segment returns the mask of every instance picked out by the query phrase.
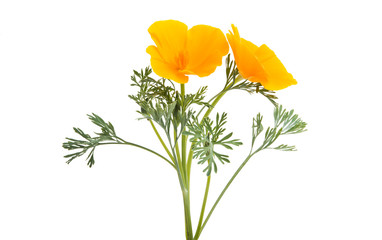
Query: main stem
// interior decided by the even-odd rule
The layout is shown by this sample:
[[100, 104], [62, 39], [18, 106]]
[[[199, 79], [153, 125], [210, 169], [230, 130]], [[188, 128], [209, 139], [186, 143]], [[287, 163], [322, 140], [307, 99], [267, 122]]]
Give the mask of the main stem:
[[[187, 175], [186, 163], [187, 159], [186, 153], [187, 149], [187, 138], [186, 136], [182, 134], [181, 149], [181, 158], [179, 162], [181, 166], [180, 165], [181, 172], [180, 172], [183, 176], [185, 188], [182, 188], [184, 206], [185, 214], [186, 239], [189, 240], [193, 240], [193, 234], [191, 217], [190, 202], [189, 178]], [[181, 83], [181, 92], [182, 102], [184, 102], [185, 94], [185, 85]], [[184, 113], [187, 109], [181, 109]]]
[[[187, 158], [186, 154], [187, 148], [187, 136], [182, 134], [181, 140], [182, 138], [181, 147], [181, 157], [182, 161], [181, 161], [184, 177], [185, 175], [186, 182], [186, 186], [188, 186], [189, 186], [189, 177], [187, 177], [187, 173], [186, 164]], [[182, 100], [184, 103], [185, 93], [185, 84], [181, 84], [181, 94]], [[185, 114], [186, 110], [187, 109], [182, 109]], [[188, 191], [189, 191], [189, 187], [188, 187]]]
[[[180, 167], [178, 159], [175, 159], [175, 163], [179, 181], [182, 192], [183, 201], [184, 205], [185, 221], [185, 231], [186, 239], [189, 240], [193, 240], [193, 236], [191, 218], [189, 200], [189, 193], [187, 188], [185, 184], [185, 180]], [[175, 156], [177, 156], [175, 152], [175, 146], [172, 146], [170, 143], [174, 158], [178, 158]], [[167, 137], [171, 143], [170, 134], [168, 134]]]

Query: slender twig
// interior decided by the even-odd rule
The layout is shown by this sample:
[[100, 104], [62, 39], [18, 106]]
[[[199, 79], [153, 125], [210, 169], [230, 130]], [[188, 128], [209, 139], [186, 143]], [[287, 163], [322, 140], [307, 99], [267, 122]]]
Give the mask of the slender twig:
[[[162, 155], [150, 149], [140, 145], [125, 141], [124, 139], [123, 142], [118, 142], [102, 143], [97, 144], [100, 145], [104, 145], [117, 144], [121, 144], [133, 146], [137, 147], [150, 152], [165, 160], [167, 162], [173, 167], [176, 169], [175, 165], [172, 162]], [[121, 138], [120, 140], [122, 140]]]
[[163, 147], [172, 161], [174, 162], [174, 158], [172, 154], [170, 152], [160, 135], [151, 119], [149, 119], [149, 121], [157, 137], [161, 143]]
[[226, 185], [215, 202], [208, 214], [201, 227], [198, 233], [198, 234], [195, 235], [194, 240], [196, 240], [198, 239], [206, 224], [211, 216], [217, 205], [220, 201], [223, 196], [233, 181], [243, 168], [246, 164], [252, 157], [253, 155], [259, 151], [261, 150], [259, 148], [258, 150], [254, 152], [249, 154], [247, 157], [239, 167], [231, 178]]
[[200, 215], [197, 229], [195, 233], [195, 237], [200, 235], [202, 225], [203, 221], [204, 214], [207, 201], [209, 190], [210, 183], [211, 179], [211, 175], [210, 174], [207, 178], [207, 181], [204, 196], [203, 202]]

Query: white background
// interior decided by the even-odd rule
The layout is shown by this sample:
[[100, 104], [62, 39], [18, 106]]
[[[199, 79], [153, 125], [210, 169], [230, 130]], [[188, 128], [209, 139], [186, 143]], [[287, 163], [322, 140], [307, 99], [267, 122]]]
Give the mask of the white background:
[[[131, 71], [149, 65], [149, 55], [144, 51], [152, 42], [146, 29], [156, 20], [177, 19], [189, 25], [208, 24], [229, 31], [231, 22], [237, 26], [242, 36], [258, 45], [265, 43], [274, 50], [299, 84], [278, 92], [279, 102], [288, 108], [294, 108], [308, 124], [309, 132], [284, 138], [279, 143], [297, 144], [298, 152], [264, 151], [249, 162], [223, 198], [203, 232], [201, 239], [312, 240], [364, 239], [382, 240], [382, 172], [380, 115], [382, 50], [381, 23], [381, 8], [376, 1], [151, 1], [33, 1], [1, 0], [0, 5], [0, 127], [0, 240], [50, 239], [61, 240], [184, 239], [183, 209], [179, 185], [175, 173], [164, 161], [138, 149], [125, 146], [100, 147], [96, 152], [96, 165], [90, 170], [82, 157], [67, 166], [63, 157], [68, 152], [60, 147], [65, 137], [75, 137], [72, 126], [80, 127], [88, 132], [97, 131], [87, 119], [86, 114], [94, 112], [113, 123], [119, 135], [125, 139], [162, 151], [147, 122], [138, 120], [137, 108], [127, 96], [136, 92], [130, 85]], [[246, 143], [231, 153], [231, 164], [220, 166], [218, 174], [213, 176], [208, 208], [247, 153], [250, 136], [251, 119], [260, 110], [271, 125], [272, 105], [259, 95], [248, 95], [243, 92], [230, 92], [222, 100], [216, 109], [229, 112], [228, 129]], [[197, 222], [205, 180], [201, 166], [194, 163], [191, 188], [193, 220]], [[209, 97], [217, 92], [224, 84], [224, 68], [220, 67], [208, 78], [191, 77], [185, 91], [191, 91], [202, 85], [209, 85]]]

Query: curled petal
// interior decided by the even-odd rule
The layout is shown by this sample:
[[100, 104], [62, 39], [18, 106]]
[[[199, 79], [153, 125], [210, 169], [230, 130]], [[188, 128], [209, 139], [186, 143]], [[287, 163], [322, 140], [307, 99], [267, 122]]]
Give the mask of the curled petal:
[[270, 49], [264, 44], [256, 51], [256, 56], [265, 71], [266, 75], [267, 81], [264, 81], [263, 86], [267, 89], [274, 90], [278, 90], [283, 89], [291, 85], [297, 84], [297, 82], [290, 73], [288, 73], [285, 67], [277, 57], [274, 52]]

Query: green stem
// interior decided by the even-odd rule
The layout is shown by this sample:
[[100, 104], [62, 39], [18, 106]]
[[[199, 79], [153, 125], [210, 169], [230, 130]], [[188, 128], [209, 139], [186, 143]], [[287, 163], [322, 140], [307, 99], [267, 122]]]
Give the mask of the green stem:
[[187, 190], [183, 190], [182, 192], [183, 194], [183, 198], [185, 214], [185, 220], [186, 238], [188, 240], [193, 240], [193, 234], [191, 218], [190, 203], [189, 197], [189, 193]]
[[202, 121], [207, 117], [208, 117], [211, 112], [216, 105], [225, 94], [228, 91], [222, 91], [220, 95], [216, 97], [212, 104], [210, 105], [213, 106], [209, 108], [204, 115], [201, 121]]
[[249, 160], [256, 152], [253, 153], [248, 155], [248, 156], [244, 161], [239, 167], [226, 185], [215, 202], [213, 206], [209, 212], [206, 218], [201, 227], [200, 231], [195, 235], [194, 240], [197, 240], [199, 237], [209, 219], [217, 205], [221, 199], [228, 188], [239, 173]]
[[200, 215], [197, 229], [195, 233], [195, 237], [200, 235], [202, 225], [203, 221], [204, 214], [207, 201], [209, 190], [210, 183], [211, 177], [211, 175], [210, 174], [207, 178], [207, 181], [204, 196], [202, 207]]
[[[175, 157], [174, 159], [175, 154], [174, 152], [174, 156], [173, 156], [167, 147], [160, 135], [152, 121], [153, 120], [149, 120], [152, 127], [156, 135], [169, 156], [174, 163], [173, 166], [177, 171], [179, 176], [179, 179], [181, 187], [184, 205], [185, 219], [185, 230], [186, 238], [192, 240], [193, 234], [192, 229], [190, 209], [190, 202], [189, 197], [188, 190], [184, 190], [185, 184], [181, 183], [184, 182], [184, 177], [181, 176], [181, 174], [180, 169], [175, 166], [175, 165], [179, 166], [177, 163]], [[179, 158], [179, 153], [178, 155], [178, 160]]]
[[[209, 103], [213, 100], [214, 100], [222, 94], [224, 95], [224, 94], [230, 90], [231, 90], [230, 88], [237, 83], [245, 79], [240, 75], [238, 75], [235, 80], [235, 81], [232, 82], [224, 87], [223, 90], [210, 99], [208, 102]], [[203, 106], [200, 110], [197, 115], [197, 119], [199, 116], [206, 106]]]
[[[188, 240], [192, 240], [193, 236], [191, 217], [190, 202], [189, 178], [187, 174], [186, 167], [186, 163], [187, 157], [186, 159], [187, 145], [187, 136], [182, 134], [181, 141], [181, 160], [180, 164], [182, 165], [182, 170], [183, 178], [185, 181], [186, 189], [182, 190], [183, 192], [184, 207], [185, 211], [186, 229], [186, 239]], [[181, 84], [181, 92], [182, 102], [184, 102], [185, 98], [185, 84]], [[187, 109], [181, 109], [184, 113]]]
[[[186, 169], [187, 169], [186, 163], [187, 159], [186, 157], [187, 147], [187, 136], [182, 134], [181, 153], [182, 151], [182, 164], [183, 172], [185, 176], [186, 182], [187, 187], [189, 184], [189, 177], [188, 177]], [[181, 94], [182, 100], [184, 103], [185, 93], [185, 84], [181, 84]], [[182, 109], [183, 112], [186, 112], [186, 109]], [[190, 190], [188, 186], [188, 191]]]
[[158, 153], [150, 149], [137, 144], [131, 143], [119, 138], [117, 138], [123, 142], [119, 142], [103, 143], [99, 143], [99, 145], [103, 145], [116, 144], [123, 144], [137, 147], [150, 152], [165, 160], [167, 162], [173, 167], [176, 169], [175, 165], [169, 160], [165, 157]]
[[187, 159], [187, 180], [189, 184], [190, 187], [190, 181], [191, 169], [192, 159], [193, 153], [192, 148], [193, 144], [192, 143]]
[[157, 137], [165, 150], [172, 161], [174, 162], [174, 158], [173, 156], [167, 147], [160, 135], [151, 119], [149, 119], [149, 121]]
[[[183, 173], [183, 166], [181, 162], [181, 158], [178, 142], [179, 141], [175, 142], [175, 148], [176, 152], [175, 154], [174, 152], [174, 157], [176, 153], [176, 158], [178, 163], [179, 168], [182, 174], [182, 178], [184, 178], [185, 177]], [[177, 135], [175, 130], [174, 132], [174, 140], [177, 139]], [[174, 128], [175, 129], [175, 125]]]
[[[190, 208], [189, 193], [185, 184], [185, 180], [180, 167], [178, 159], [175, 159], [176, 170], [177, 170], [179, 182], [181, 187], [183, 200], [184, 205], [185, 223], [185, 229], [186, 239], [188, 240], [192, 240], [193, 236]], [[175, 152], [175, 147], [176, 146], [172, 147], [170, 136], [168, 134], [167, 138], [168, 137], [173, 154], [174, 157], [177, 158], [177, 154]]]

